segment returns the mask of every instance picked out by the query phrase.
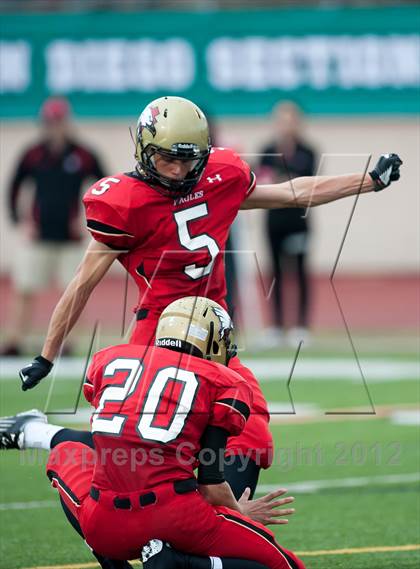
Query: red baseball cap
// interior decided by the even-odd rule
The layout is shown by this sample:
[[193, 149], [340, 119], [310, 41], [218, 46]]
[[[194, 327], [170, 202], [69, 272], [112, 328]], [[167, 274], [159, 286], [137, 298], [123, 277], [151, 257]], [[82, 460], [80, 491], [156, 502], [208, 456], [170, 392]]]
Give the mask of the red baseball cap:
[[59, 97], [49, 97], [44, 103], [41, 108], [40, 116], [42, 120], [46, 121], [50, 121], [61, 120], [69, 118], [71, 111], [70, 106], [68, 102], [65, 98]]

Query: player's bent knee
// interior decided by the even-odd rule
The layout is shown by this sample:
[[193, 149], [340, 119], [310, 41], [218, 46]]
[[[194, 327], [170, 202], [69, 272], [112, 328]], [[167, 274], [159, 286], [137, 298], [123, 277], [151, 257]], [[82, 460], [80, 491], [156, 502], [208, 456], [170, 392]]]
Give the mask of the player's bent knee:
[[80, 431], [72, 429], [63, 428], [54, 435], [51, 441], [51, 449], [55, 448], [58, 445], [65, 442], [79, 442], [93, 449], [95, 448], [94, 446], [93, 437], [92, 433], [88, 431]]

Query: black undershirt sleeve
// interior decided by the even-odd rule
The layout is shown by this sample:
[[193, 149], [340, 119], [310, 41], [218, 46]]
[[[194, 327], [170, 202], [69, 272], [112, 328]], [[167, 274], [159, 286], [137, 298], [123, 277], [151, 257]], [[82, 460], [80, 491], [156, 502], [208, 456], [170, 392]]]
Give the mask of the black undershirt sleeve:
[[198, 469], [198, 483], [207, 485], [214, 484], [219, 484], [225, 482], [224, 471], [224, 454], [226, 447], [229, 434], [225, 429], [215, 426], [209, 425], [204, 432], [201, 441], [200, 463]]

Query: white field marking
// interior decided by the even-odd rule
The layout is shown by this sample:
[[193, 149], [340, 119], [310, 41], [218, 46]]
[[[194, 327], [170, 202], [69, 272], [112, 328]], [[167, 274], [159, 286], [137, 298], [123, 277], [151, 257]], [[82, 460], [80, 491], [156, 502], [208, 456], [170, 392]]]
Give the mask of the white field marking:
[[[374, 476], [368, 477], [349, 478], [325, 480], [311, 480], [298, 482], [284, 483], [280, 486], [287, 488], [289, 492], [298, 493], [314, 493], [319, 490], [332, 488], [361, 487], [373, 484], [378, 484], [385, 485], [417, 482], [420, 481], [420, 473], [411, 473], [407, 474]], [[0, 503], [0, 511], [33, 509], [58, 507], [59, 501], [44, 500], [46, 501], [18, 502]], [[268, 484], [258, 485], [257, 494], [265, 494], [277, 490], [280, 485]]]
[[292, 414], [301, 417], [310, 418], [317, 417], [323, 414], [321, 408], [314, 404], [310, 403], [299, 402], [294, 405], [294, 414], [292, 405], [290, 401], [268, 401], [268, 406], [270, 414], [287, 414], [285, 415]]
[[420, 409], [415, 409], [411, 410], [395, 410], [391, 415], [391, 422], [396, 425], [411, 426], [420, 426]]
[[[305, 551], [295, 551], [296, 555], [304, 557], [316, 557], [330, 555], [347, 555], [371, 553], [396, 552], [411, 551], [420, 550], [420, 544], [406, 544], [408, 545], [390, 546], [374, 546], [358, 548], [351, 548], [331, 550]], [[76, 564], [40, 566], [32, 567], [25, 569], [93, 569], [99, 567], [97, 563], [88, 562], [90, 563], [80, 563]]]
[[[420, 424], [420, 420], [415, 421], [420, 411], [417, 403], [401, 403], [390, 405], [375, 405], [375, 411], [373, 414], [371, 406], [345, 407], [335, 408], [333, 414], [329, 414], [325, 411], [313, 405], [311, 410], [310, 404], [304, 404], [303, 408], [296, 404], [294, 414], [291, 402], [284, 402], [278, 403], [268, 402], [271, 415], [270, 420], [270, 425], [281, 424], [298, 424], [309, 423], [355, 421], [390, 418], [393, 423], [402, 426], [416, 426]], [[400, 418], [399, 423], [393, 420], [394, 414]]]
[[[287, 488], [288, 493], [315, 493], [320, 490], [334, 488], [363, 487], [377, 484], [384, 485], [403, 484], [405, 483], [420, 482], [420, 473], [409, 473], [407, 474], [383, 475], [375, 476], [357, 477], [326, 480], [312, 480], [288, 483], [282, 482], [281, 487]], [[279, 484], [262, 484], [257, 487], [257, 494], [267, 494], [280, 488]]]
[[37, 509], [48, 508], [53, 508], [58, 507], [59, 503], [57, 500], [51, 501], [53, 500], [46, 500], [42, 501], [38, 501], [18, 502], [0, 503], [0, 511], [21, 510]]
[[[295, 379], [342, 380], [360, 382], [361, 378], [359, 369], [355, 360], [350, 358], [300, 358], [296, 363], [293, 375]], [[420, 377], [420, 363], [413, 361], [402, 361], [383, 358], [365, 359], [361, 358], [360, 362], [363, 373], [369, 382], [388, 382], [401, 379], [416, 380]], [[292, 366], [292, 358], [269, 358], [253, 359], [243, 358], [242, 363], [251, 369], [260, 381], [281, 381], [288, 379]], [[62, 358], [54, 366], [52, 375], [58, 379], [63, 378], [81, 379], [85, 365], [85, 358]], [[18, 381], [18, 370], [29, 362], [26, 358], [0, 358], [0, 379]]]
[[[38, 566], [27, 568], [25, 569], [100, 569], [98, 563], [96, 562], [90, 562], [86, 563], [80, 563], [74, 564], [58, 565]], [[142, 565], [140, 566], [136, 566], [138, 567], [142, 567]]]
[[[297, 360], [293, 374], [293, 379], [311, 379], [336, 381], [341, 380], [360, 382], [361, 376], [357, 363], [354, 359], [344, 358], [302, 358]], [[361, 368], [367, 381], [380, 383], [398, 380], [402, 378], [416, 380], [420, 377], [420, 364], [416, 362], [401, 361], [375, 358], [376, 359], [360, 359]], [[283, 358], [269, 358], [258, 360], [242, 360], [250, 368], [260, 381], [276, 381], [288, 379], [292, 366], [292, 360]]]
[[408, 545], [392, 546], [375, 546], [356, 548], [349, 548], [333, 550], [304, 551], [295, 551], [296, 555], [305, 557], [306, 556], [313, 556], [313, 557], [329, 555], [348, 555], [368, 553], [396, 552], [420, 550], [420, 544], [406, 544]]
[[[62, 357], [56, 362], [50, 375], [51, 377], [76, 379], [82, 377], [85, 367], [85, 358]], [[17, 371], [29, 363], [29, 359], [20, 357], [0, 357], [0, 378], [3, 380], [19, 380]]]
[[64, 424], [73, 424], [89, 426], [90, 431], [90, 427], [89, 425], [92, 413], [95, 408], [88, 408], [84, 407], [78, 409], [76, 413], [71, 409], [63, 409], [64, 413], [55, 413], [52, 411], [48, 414], [48, 418], [50, 423], [59, 425]]

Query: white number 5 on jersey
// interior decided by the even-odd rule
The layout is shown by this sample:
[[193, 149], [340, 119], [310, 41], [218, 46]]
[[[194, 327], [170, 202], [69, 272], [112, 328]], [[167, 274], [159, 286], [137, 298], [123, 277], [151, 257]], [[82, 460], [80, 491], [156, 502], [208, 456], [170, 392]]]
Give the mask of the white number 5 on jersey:
[[111, 183], [119, 183], [120, 179], [109, 177], [110, 178], [106, 178], [99, 183], [99, 188], [95, 186], [92, 190], [92, 194], [97, 195], [101, 195], [107, 191], [111, 186]]
[[174, 215], [178, 230], [179, 239], [182, 246], [191, 251], [196, 251], [200, 249], [207, 248], [208, 252], [211, 257], [211, 261], [207, 265], [202, 267], [195, 264], [188, 265], [183, 268], [186, 275], [195, 280], [201, 278], [210, 274], [216, 257], [220, 250], [216, 241], [207, 234], [201, 234], [194, 237], [191, 236], [188, 229], [188, 222], [195, 220], [208, 215], [207, 203], [203, 203], [193, 207], [177, 212]]

